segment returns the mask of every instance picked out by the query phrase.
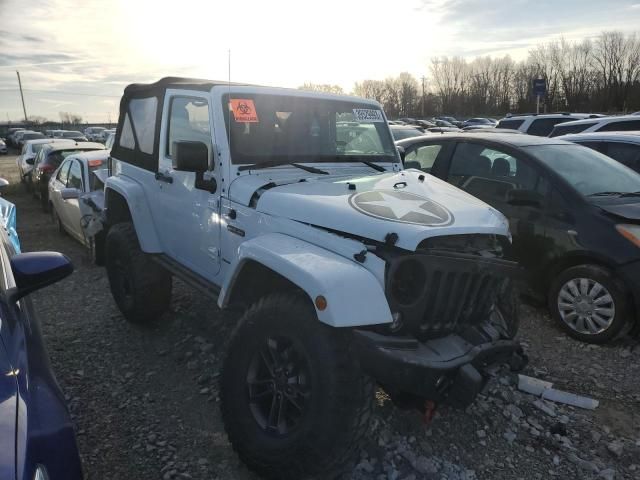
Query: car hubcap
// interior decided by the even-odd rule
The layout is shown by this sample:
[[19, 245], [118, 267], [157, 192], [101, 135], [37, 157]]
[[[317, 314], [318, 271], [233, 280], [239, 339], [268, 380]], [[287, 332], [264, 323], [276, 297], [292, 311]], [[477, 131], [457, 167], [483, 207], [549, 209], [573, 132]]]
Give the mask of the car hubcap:
[[269, 433], [281, 435], [286, 435], [299, 424], [304, 415], [310, 399], [310, 387], [308, 363], [296, 348], [291, 340], [283, 337], [273, 337], [267, 339], [263, 346], [254, 356], [249, 367], [246, 380], [249, 399], [249, 406], [254, 418], [263, 430]]
[[615, 317], [615, 306], [613, 298], [610, 293], [603, 285], [592, 279], [584, 278], [577, 278], [570, 280], [563, 285], [558, 295], [557, 304], [561, 318], [567, 325], [578, 333], [592, 335], [601, 333], [610, 327]]

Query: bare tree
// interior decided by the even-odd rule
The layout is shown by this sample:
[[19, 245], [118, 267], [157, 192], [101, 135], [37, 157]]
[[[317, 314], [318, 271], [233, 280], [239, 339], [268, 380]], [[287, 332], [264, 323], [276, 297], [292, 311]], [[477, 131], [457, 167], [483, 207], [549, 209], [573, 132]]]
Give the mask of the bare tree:
[[468, 87], [469, 69], [465, 60], [460, 57], [454, 57], [450, 59], [447, 57], [442, 57], [431, 60], [431, 71], [433, 82], [440, 97], [443, 111], [450, 113], [457, 113], [461, 111], [463, 97]]
[[339, 94], [343, 94], [344, 92], [341, 86], [338, 85], [324, 84], [305, 83], [301, 86], [297, 88], [300, 90], [315, 91], [328, 93]]
[[376, 80], [365, 80], [359, 83], [355, 83], [354, 90], [354, 94], [361, 97], [371, 99], [376, 101], [382, 104], [384, 102], [385, 98], [386, 89], [384, 81]]

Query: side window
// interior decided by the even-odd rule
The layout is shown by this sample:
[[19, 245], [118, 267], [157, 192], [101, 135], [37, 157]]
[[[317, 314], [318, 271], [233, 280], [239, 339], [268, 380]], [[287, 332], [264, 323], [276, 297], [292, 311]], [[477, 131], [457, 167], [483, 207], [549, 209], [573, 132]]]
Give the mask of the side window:
[[608, 142], [607, 147], [606, 154], [610, 157], [627, 166], [637, 171], [640, 171], [640, 145], [636, 144], [631, 144], [616, 142]]
[[539, 176], [536, 171], [522, 160], [502, 151], [479, 144], [469, 143], [459, 143], [453, 156], [448, 178], [448, 182], [489, 203], [505, 201], [507, 194], [510, 190], [519, 189], [538, 190]]
[[499, 121], [496, 127], [497, 128], [513, 129], [516, 130], [524, 123], [524, 120], [503, 120]]
[[588, 142], [584, 142], [580, 141], [582, 142], [577, 142], [579, 145], [587, 147], [591, 149], [602, 153], [606, 153], [606, 146], [604, 143], [600, 142], [592, 141]]
[[120, 138], [120, 146], [131, 150], [135, 149], [135, 141], [132, 128], [128, 113], [126, 113], [124, 121], [122, 131]]
[[564, 119], [562, 118], [541, 118], [533, 121], [529, 127], [526, 133], [531, 135], [542, 136], [548, 136], [557, 124], [572, 120], [571, 118]]
[[34, 159], [33, 166], [34, 170], [40, 162], [43, 155], [46, 150], [45, 149], [41, 149], [36, 155]]
[[71, 164], [68, 175], [67, 187], [72, 188], [76, 188], [82, 190], [82, 172], [80, 164], [78, 161], [74, 160]]
[[630, 121], [613, 122], [606, 124], [596, 131], [633, 131], [640, 130], [640, 120], [628, 120]]
[[158, 102], [156, 97], [149, 97], [145, 98], [135, 98], [130, 100], [128, 107], [128, 111], [125, 116], [120, 141], [120, 146], [133, 150], [137, 147], [141, 152], [148, 154], [153, 154], [156, 125], [156, 120], [157, 106]]
[[207, 101], [204, 99], [189, 97], [172, 97], [169, 109], [169, 119], [167, 135], [166, 152], [167, 156], [173, 158], [175, 151], [175, 142], [182, 141], [199, 141], [205, 143], [211, 153], [211, 136], [209, 120], [209, 107]]
[[442, 149], [443, 145], [441, 144], [435, 144], [431, 145], [423, 145], [406, 154], [404, 164], [405, 168], [414, 168], [422, 170], [428, 173], [430, 172], [438, 155]]
[[71, 162], [67, 161], [62, 164], [58, 172], [57, 179], [59, 181], [64, 185], [66, 186], [68, 178], [69, 167]]

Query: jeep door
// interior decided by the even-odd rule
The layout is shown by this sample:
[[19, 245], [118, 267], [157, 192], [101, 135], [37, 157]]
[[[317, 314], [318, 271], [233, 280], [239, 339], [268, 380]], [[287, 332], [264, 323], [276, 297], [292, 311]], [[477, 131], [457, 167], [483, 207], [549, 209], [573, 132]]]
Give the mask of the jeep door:
[[514, 149], [480, 142], [467, 141], [457, 143], [448, 164], [448, 173], [445, 179], [450, 183], [491, 205], [502, 213], [508, 218], [513, 241], [513, 252], [518, 261], [532, 274], [539, 268], [548, 250], [548, 240], [545, 234], [545, 212], [549, 190], [549, 183], [530, 160]]
[[[151, 198], [152, 213], [165, 253], [175, 260], [209, 280], [215, 277], [220, 267], [219, 246], [219, 189], [215, 188], [216, 182], [216, 174], [213, 159], [214, 153], [212, 139], [214, 134], [211, 107], [208, 96], [200, 91], [167, 90], [163, 108], [160, 137], [158, 174], [156, 174], [155, 193]], [[195, 141], [204, 143], [208, 149], [210, 170], [203, 175], [205, 182], [200, 181], [196, 182], [196, 173], [176, 170], [175, 147], [178, 141]]]

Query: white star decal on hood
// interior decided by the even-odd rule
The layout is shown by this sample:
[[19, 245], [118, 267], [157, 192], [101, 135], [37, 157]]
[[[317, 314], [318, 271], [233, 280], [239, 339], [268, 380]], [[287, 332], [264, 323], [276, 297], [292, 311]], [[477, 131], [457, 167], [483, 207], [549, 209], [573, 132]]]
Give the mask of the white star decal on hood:
[[406, 215], [413, 212], [423, 214], [427, 213], [420, 207], [425, 204], [425, 200], [419, 200], [399, 199], [387, 194], [380, 192], [381, 200], [360, 201], [361, 204], [380, 206], [387, 208], [389, 208], [397, 219], [401, 219]]

